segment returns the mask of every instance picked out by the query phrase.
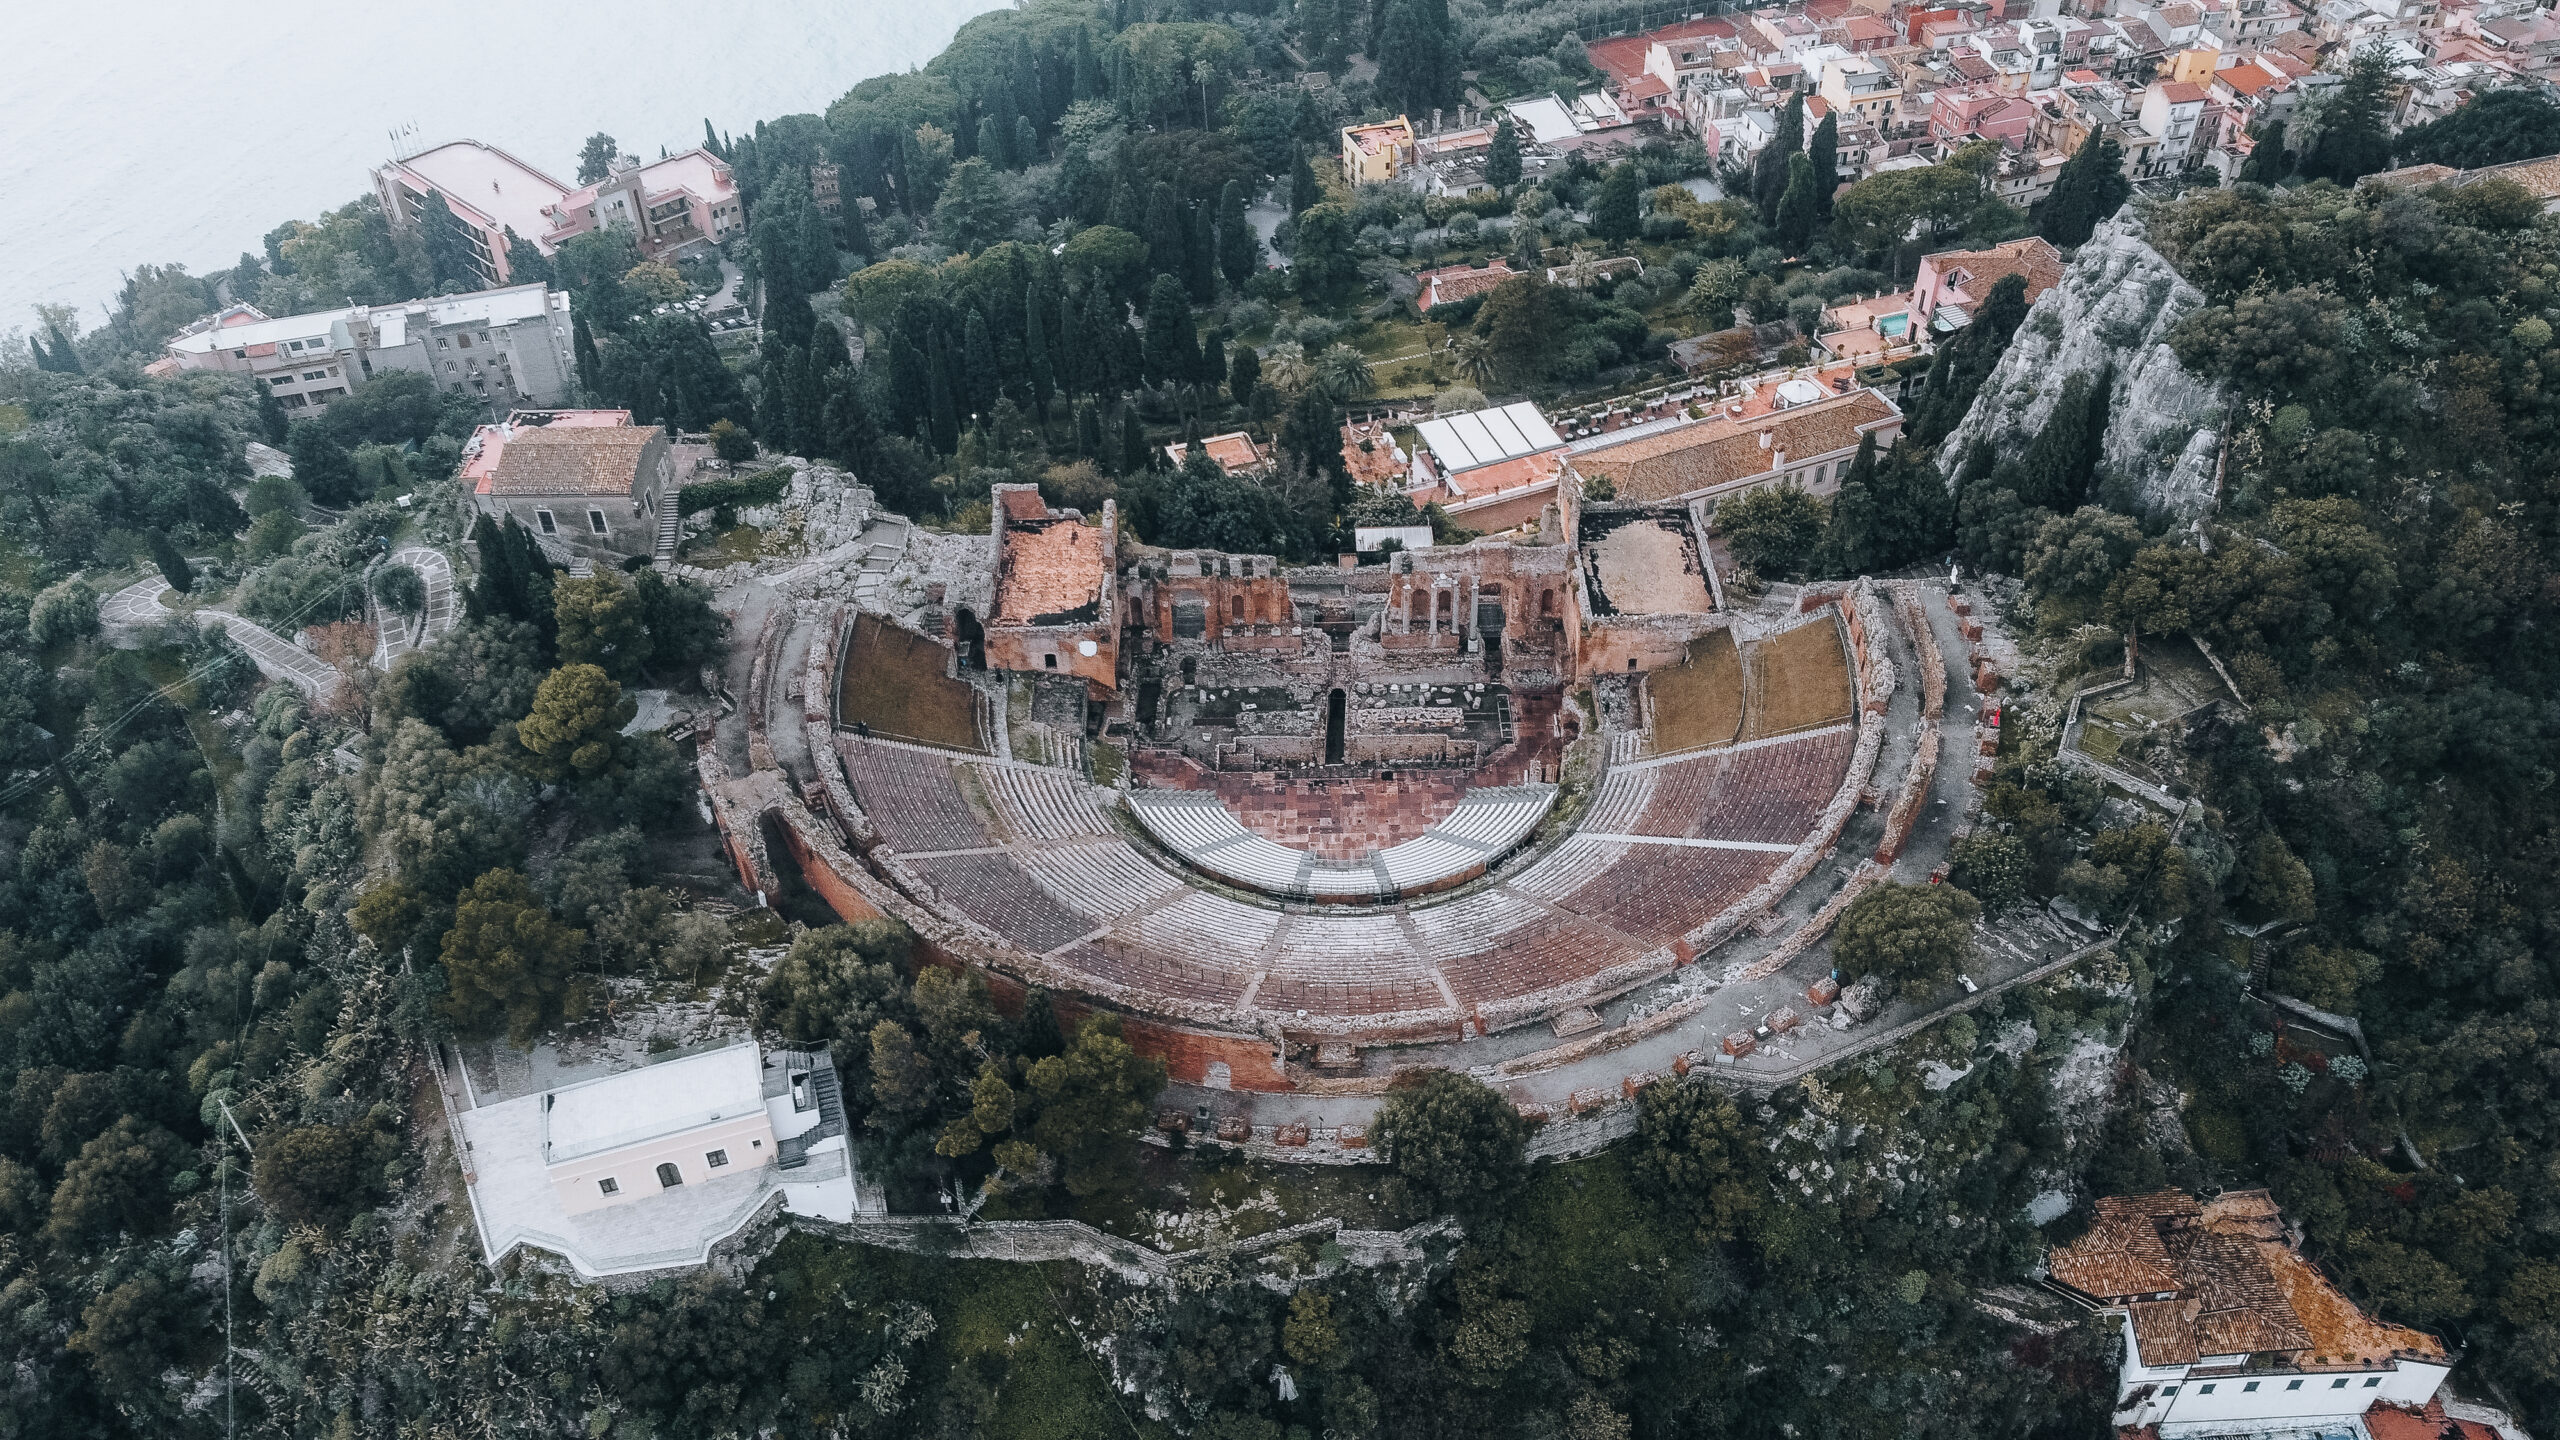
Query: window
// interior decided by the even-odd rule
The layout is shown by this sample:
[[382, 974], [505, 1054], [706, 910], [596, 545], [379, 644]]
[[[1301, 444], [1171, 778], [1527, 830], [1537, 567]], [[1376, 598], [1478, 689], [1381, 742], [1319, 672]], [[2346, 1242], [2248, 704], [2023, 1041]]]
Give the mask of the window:
[[439, 350], [450, 349], [449, 340], [444, 337], [438, 337], [436, 343]]
[[553, 513], [546, 509], [537, 509], [536, 518], [540, 531], [545, 535], [557, 534], [556, 522]]
[[2208, 1382], [2200, 1386], [2199, 1391], [2200, 1394], [2213, 1394], [2216, 1388], [2216, 1384]]
[[712, 1169], [723, 1168], [729, 1164], [729, 1157], [724, 1149], [716, 1149], [706, 1153], [705, 1157], [707, 1166]]
[[2341, 1378], [2333, 1381], [2332, 1389], [2341, 1389], [2346, 1388], [2349, 1383], [2347, 1379]]
[[600, 1192], [606, 1196], [612, 1196], [619, 1193], [618, 1180], [612, 1177], [605, 1177], [598, 1181]]
[[2286, 1389], [2288, 1392], [2297, 1391], [2301, 1389], [2304, 1382], [2300, 1379], [2295, 1379], [2287, 1382]]
[[301, 379], [305, 381], [318, 381], [328, 378], [328, 372], [324, 370], [317, 370], [309, 372], [302, 372]]
[[588, 516], [592, 531], [598, 535], [603, 535], [609, 532], [604, 512], [599, 509], [589, 509]]
[[2244, 1393], [2249, 1393], [2256, 1392], [2260, 1387], [2260, 1382], [2254, 1381], [2249, 1381], [2244, 1384]]
[[2164, 1397], [2177, 1395], [2180, 1387], [2174, 1384], [2163, 1387], [2161, 1393]]
[[287, 348], [289, 352], [300, 352], [304, 347], [304, 342], [300, 340], [294, 340], [287, 343]]
[[2378, 1377], [2370, 1377], [2365, 1380], [2363, 1388], [2375, 1388], [2379, 1386], [2382, 1378]]
[[656, 1175], [662, 1187], [671, 1188], [681, 1185], [683, 1182], [677, 1166], [671, 1162], [659, 1164], [656, 1168]]
[[468, 333], [463, 333], [459, 338], [459, 346], [463, 349], [471, 349], [473, 342], [473, 337]]
[[1043, 655], [1044, 665], [1046, 669], [1054, 670], [1058, 668], [1058, 656], [1053, 652]]

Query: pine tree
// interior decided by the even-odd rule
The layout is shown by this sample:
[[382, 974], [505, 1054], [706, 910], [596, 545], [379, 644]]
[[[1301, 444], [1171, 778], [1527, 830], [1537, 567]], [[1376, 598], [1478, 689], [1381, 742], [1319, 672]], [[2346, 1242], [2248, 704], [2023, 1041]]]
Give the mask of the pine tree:
[[1231, 288], [1241, 288], [1256, 270], [1259, 258], [1260, 243], [1247, 218], [1244, 187], [1241, 181], [1230, 179], [1222, 189], [1216, 212], [1216, 239], [1218, 268]]
[[1778, 205], [1788, 180], [1788, 158], [1802, 150], [1804, 141], [1803, 120], [1803, 96], [1799, 91], [1779, 113], [1777, 131], [1771, 142], [1754, 158], [1753, 189], [1763, 224], [1775, 224]]
[[[2301, 159], [2301, 172], [2310, 179], [2326, 178], [2349, 188], [2363, 176], [2389, 166], [2391, 144], [2387, 115], [2392, 62], [2388, 52], [2379, 42], [2354, 56], [2348, 75], [2319, 114], [2319, 132]], [[2101, 212], [2100, 218], [2113, 213], [2111, 208]]]
[[726, 160], [720, 140], [709, 119], [704, 117], [704, 143], [703, 148], [719, 158]]
[[1593, 231], [1599, 238], [1614, 245], [1622, 245], [1634, 239], [1640, 227], [1641, 178], [1634, 163], [1623, 161], [1609, 169], [1591, 209]]
[[1810, 148], [1818, 223], [1829, 223], [1835, 194], [1839, 188], [1837, 111], [1827, 112], [1812, 136]]
[[1799, 153], [1788, 157], [1788, 182], [1776, 211], [1775, 229], [1782, 253], [1800, 256], [1808, 246], [1818, 215], [1813, 163], [1809, 156]]
[[1521, 179], [1522, 165], [1517, 133], [1507, 112], [1496, 124], [1490, 144], [1485, 170], [1485, 181], [1499, 191], [1506, 191]]

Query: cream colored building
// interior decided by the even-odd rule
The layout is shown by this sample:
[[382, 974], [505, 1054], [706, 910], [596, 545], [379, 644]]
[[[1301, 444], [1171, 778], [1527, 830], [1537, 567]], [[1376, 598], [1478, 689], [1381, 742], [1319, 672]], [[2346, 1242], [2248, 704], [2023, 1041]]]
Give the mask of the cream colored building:
[[1401, 114], [1389, 121], [1343, 128], [1341, 159], [1344, 180], [1352, 186], [1393, 180], [1415, 161], [1415, 138], [1409, 119]]

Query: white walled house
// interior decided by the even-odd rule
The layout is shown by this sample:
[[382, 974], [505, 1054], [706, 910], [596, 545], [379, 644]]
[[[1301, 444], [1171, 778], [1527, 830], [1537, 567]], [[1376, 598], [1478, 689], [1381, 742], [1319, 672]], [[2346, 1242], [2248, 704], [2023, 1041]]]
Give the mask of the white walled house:
[[493, 1265], [518, 1244], [552, 1251], [589, 1278], [703, 1264], [713, 1248], [776, 1206], [795, 1214], [845, 1221], [861, 1207], [837, 1076], [827, 1052], [767, 1052], [743, 1041], [504, 1100], [482, 1101], [465, 1077], [460, 1124], [468, 1149], [466, 1176], [486, 1258]]
[[2264, 1190], [2232, 1191], [2203, 1203], [2179, 1190], [2100, 1199], [2089, 1231], [2048, 1258], [2052, 1283], [2083, 1303], [2119, 1316], [2126, 1338], [2114, 1418], [2117, 1428], [2154, 1427], [2162, 1440], [2334, 1423], [2351, 1429], [2377, 1403], [2418, 1409], [2433, 1399], [2455, 1360], [2437, 1336], [2367, 1316], [2289, 1244], [2277, 1207]]

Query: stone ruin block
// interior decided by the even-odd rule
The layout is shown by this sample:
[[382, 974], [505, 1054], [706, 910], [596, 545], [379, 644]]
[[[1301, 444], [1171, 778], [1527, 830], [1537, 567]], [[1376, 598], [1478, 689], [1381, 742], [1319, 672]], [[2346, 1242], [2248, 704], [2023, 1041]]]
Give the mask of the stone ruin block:
[[1975, 667], [1975, 687], [1979, 693], [1988, 694], [1996, 692], [2001, 685], [2001, 677], [1995, 666], [1987, 659], [1977, 659]]
[[1337, 1143], [1344, 1149], [1367, 1149], [1370, 1143], [1366, 1127], [1355, 1123], [1339, 1126], [1336, 1132]]
[[1826, 975], [1813, 983], [1806, 991], [1807, 1000], [1816, 1007], [1830, 1005], [1840, 997], [1841, 988], [1836, 978]]
[[1619, 1097], [1614, 1091], [1604, 1087], [1592, 1087], [1574, 1091], [1569, 1098], [1568, 1107], [1573, 1115], [1585, 1115], [1603, 1108]]
[[1513, 1104], [1516, 1113], [1523, 1119], [1535, 1124], [1544, 1124], [1552, 1117], [1548, 1107], [1541, 1103], [1523, 1098], [1514, 1100]]
[[1599, 1014], [1589, 1006], [1574, 1006], [1556, 1012], [1549, 1021], [1555, 1038], [1566, 1039], [1600, 1029], [1603, 1023]]
[[1621, 1093], [1624, 1098], [1634, 1099], [1640, 1091], [1660, 1079], [1660, 1075], [1654, 1072], [1642, 1071], [1630, 1073], [1621, 1080]]
[[1252, 1132], [1252, 1124], [1247, 1117], [1239, 1114], [1225, 1116], [1218, 1121], [1217, 1136], [1221, 1141], [1238, 1143], [1250, 1140]]
[[1996, 756], [1999, 744], [1999, 738], [1996, 731], [1982, 736], [1979, 745], [1979, 753], [1983, 756], [1989, 757]]
[[1950, 599], [1950, 607], [1955, 615], [1962, 616], [1970, 616], [1972, 612], [1972, 603], [1968, 597], [1956, 596]]
[[1801, 1018], [1792, 1007], [1781, 1007], [1766, 1018], [1766, 1028], [1773, 1034], [1782, 1034], [1792, 1030], [1801, 1024]]
[[1984, 630], [1978, 620], [1966, 618], [1960, 626], [1960, 632], [1969, 643], [1980, 643]]
[[1838, 1002], [1841, 1013], [1853, 1022], [1862, 1022], [1872, 1018], [1880, 1012], [1883, 1000], [1880, 986], [1871, 980], [1862, 980], [1841, 991]]
[[1156, 1122], [1156, 1128], [1169, 1134], [1188, 1132], [1191, 1126], [1191, 1117], [1187, 1112], [1169, 1109], [1159, 1113]]
[[1303, 1122], [1291, 1122], [1277, 1127], [1274, 1134], [1274, 1145], [1293, 1148], [1308, 1146], [1311, 1136], [1310, 1126]]
[[1315, 1063], [1317, 1067], [1327, 1069], [1356, 1069], [1359, 1064], [1358, 1047], [1346, 1041], [1327, 1041], [1319, 1044], [1316, 1052]]
[[1684, 1077], [1689, 1074], [1695, 1063], [1690, 1052], [1682, 1052], [1674, 1057], [1671, 1068], [1675, 1076]]
[[1725, 1035], [1720, 1043], [1720, 1053], [1737, 1059], [1754, 1053], [1757, 1048], [1757, 1039], [1751, 1031], [1738, 1031]]

